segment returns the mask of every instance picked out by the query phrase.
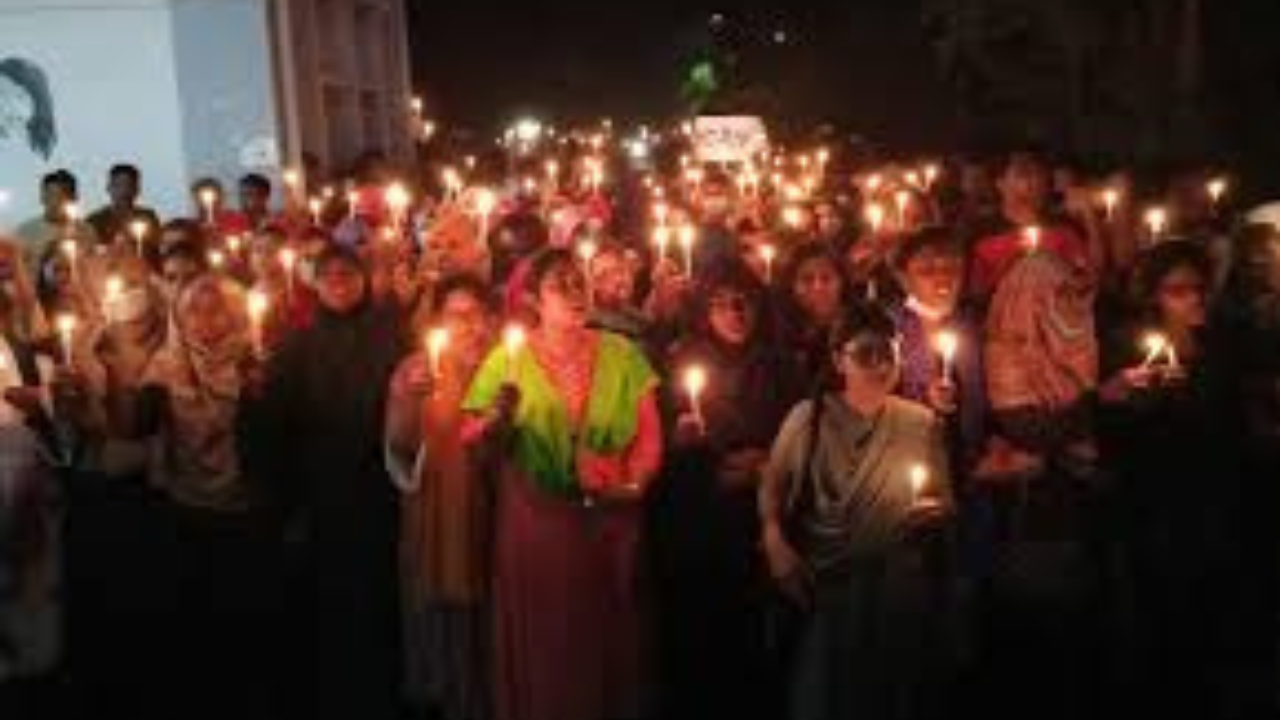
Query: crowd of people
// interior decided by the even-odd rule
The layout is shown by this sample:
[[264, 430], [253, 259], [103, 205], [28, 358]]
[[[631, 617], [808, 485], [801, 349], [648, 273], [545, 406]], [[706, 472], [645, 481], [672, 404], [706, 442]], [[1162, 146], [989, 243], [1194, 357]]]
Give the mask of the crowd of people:
[[1181, 710], [1207, 717], [1269, 717], [1280, 705], [1280, 540], [1274, 519], [1280, 489], [1280, 209], [1237, 209], [1228, 185], [1197, 169], [1176, 176], [1149, 211], [1129, 174], [1091, 178], [1029, 150], [984, 160], [858, 165], [825, 150], [769, 154], [744, 163], [700, 163], [676, 148], [644, 160], [595, 137], [424, 170], [419, 183], [398, 183], [372, 158], [343, 185], [286, 171], [282, 187], [255, 173], [238, 180], [238, 203], [212, 178], [192, 185], [190, 216], [162, 220], [142, 203], [142, 173], [128, 164], [110, 170], [107, 207], [81, 217], [76, 176], [62, 169], [42, 179], [43, 213], [0, 242], [0, 716], [9, 717], [361, 718], [438, 717], [450, 720], [823, 719], [1046, 716], [1076, 719]]

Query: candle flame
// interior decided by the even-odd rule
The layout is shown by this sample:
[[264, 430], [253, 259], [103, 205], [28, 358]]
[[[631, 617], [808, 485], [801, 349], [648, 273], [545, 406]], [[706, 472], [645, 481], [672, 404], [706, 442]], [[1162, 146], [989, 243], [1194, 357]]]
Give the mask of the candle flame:
[[954, 358], [957, 352], [959, 344], [959, 337], [955, 332], [947, 330], [938, 333], [935, 339], [935, 344], [938, 351], [948, 363]]
[[694, 365], [685, 369], [683, 376], [683, 384], [690, 397], [695, 399], [700, 396], [705, 389], [707, 382], [707, 373], [706, 369], [699, 365]]

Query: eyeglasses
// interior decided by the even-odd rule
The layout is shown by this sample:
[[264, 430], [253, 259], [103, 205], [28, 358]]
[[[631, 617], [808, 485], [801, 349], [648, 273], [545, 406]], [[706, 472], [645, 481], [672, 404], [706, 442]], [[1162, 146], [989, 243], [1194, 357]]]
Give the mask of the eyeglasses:
[[859, 367], [870, 369], [875, 369], [898, 364], [900, 356], [900, 345], [897, 339], [874, 334], [863, 333], [855, 336], [846, 342], [840, 351], [843, 356]]

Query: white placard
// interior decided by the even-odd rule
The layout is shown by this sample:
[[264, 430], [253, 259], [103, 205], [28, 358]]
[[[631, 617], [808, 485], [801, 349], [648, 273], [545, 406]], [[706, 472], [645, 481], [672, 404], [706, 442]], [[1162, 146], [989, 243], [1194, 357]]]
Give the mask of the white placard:
[[769, 149], [768, 135], [763, 119], [753, 116], [705, 116], [695, 119], [693, 141], [696, 157], [703, 162], [733, 163], [747, 161]]

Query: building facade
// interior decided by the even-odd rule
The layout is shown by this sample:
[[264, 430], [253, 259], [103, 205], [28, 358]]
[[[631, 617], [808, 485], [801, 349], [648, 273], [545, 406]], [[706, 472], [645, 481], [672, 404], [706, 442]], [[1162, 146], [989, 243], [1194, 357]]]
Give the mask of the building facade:
[[411, 151], [408, 99], [410, 95], [403, 0], [0, 0], [0, 198], [0, 230], [38, 212], [38, 177], [54, 168], [69, 168], [81, 178], [83, 204], [91, 207], [105, 200], [105, 172], [116, 162], [133, 162], [144, 170], [147, 201], [170, 215], [187, 210], [186, 186], [206, 174], [228, 182], [249, 171], [278, 176], [283, 167], [299, 167], [306, 156], [323, 172], [343, 172], [364, 150], [379, 149], [394, 158], [406, 158]]

